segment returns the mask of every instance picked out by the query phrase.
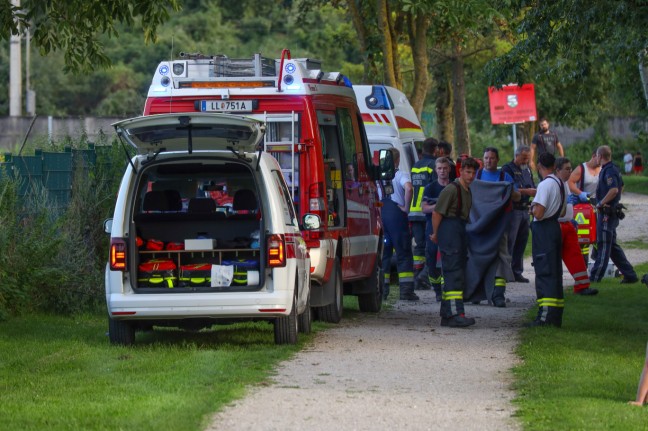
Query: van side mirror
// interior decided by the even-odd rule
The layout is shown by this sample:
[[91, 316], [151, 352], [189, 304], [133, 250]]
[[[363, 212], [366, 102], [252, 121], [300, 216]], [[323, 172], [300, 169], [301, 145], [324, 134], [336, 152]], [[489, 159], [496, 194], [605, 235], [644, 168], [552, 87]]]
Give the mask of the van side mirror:
[[104, 220], [103, 224], [104, 228], [104, 232], [109, 234], [113, 231], [112, 230], [113, 219], [111, 218]]
[[303, 223], [302, 223], [305, 230], [316, 230], [321, 228], [321, 220], [319, 216], [320, 215], [312, 214], [305, 214], [303, 217]]
[[395, 175], [395, 167], [394, 162], [391, 151], [385, 149], [381, 149], [379, 153], [379, 178], [384, 181], [393, 179]]

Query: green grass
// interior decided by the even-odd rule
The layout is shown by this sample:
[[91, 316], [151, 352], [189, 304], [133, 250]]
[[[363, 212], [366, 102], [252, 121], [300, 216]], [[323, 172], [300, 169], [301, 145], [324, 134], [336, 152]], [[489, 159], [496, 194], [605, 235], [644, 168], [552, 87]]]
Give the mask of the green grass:
[[628, 192], [644, 194], [648, 194], [648, 176], [643, 176], [623, 175], [624, 187], [624, 192]]
[[[627, 405], [627, 401], [634, 399], [644, 359], [648, 337], [648, 290], [644, 284], [620, 285], [618, 279], [607, 279], [594, 285], [601, 290], [597, 297], [581, 297], [570, 294], [567, 288], [565, 311], [562, 329], [540, 327], [521, 331], [521, 343], [517, 351], [524, 363], [514, 368], [517, 412], [526, 430], [638, 430], [648, 428], [648, 409]], [[635, 268], [639, 276], [648, 271], [648, 263]], [[530, 319], [536, 310], [530, 310]]]
[[[300, 343], [295, 346], [274, 346], [272, 325], [264, 322], [231, 325], [194, 333], [172, 330], [138, 333], [136, 345], [130, 348], [110, 346], [107, 335], [107, 319], [103, 316], [90, 316], [71, 318], [46, 315], [32, 315], [0, 322], [0, 429], [15, 430], [197, 430], [204, 429], [211, 414], [233, 400], [244, 396], [246, 385], [266, 385], [278, 361], [286, 360], [313, 337], [300, 335]], [[344, 297], [348, 307], [354, 307], [352, 297]], [[344, 309], [349, 318], [354, 318], [355, 310]], [[326, 325], [315, 322], [314, 330], [322, 330]]]

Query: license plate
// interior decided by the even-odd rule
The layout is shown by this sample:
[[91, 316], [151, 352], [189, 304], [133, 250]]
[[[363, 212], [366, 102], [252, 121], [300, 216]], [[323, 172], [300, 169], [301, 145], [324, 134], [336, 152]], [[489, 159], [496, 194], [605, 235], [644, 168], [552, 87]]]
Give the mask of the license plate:
[[201, 111], [206, 112], [251, 112], [253, 109], [253, 100], [202, 100], [201, 103]]

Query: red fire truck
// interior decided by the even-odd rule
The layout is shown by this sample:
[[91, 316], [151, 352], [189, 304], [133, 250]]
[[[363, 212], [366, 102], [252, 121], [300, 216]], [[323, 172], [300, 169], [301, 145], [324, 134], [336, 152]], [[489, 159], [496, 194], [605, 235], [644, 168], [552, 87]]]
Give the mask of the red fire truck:
[[324, 72], [319, 61], [306, 58], [291, 58], [290, 51], [284, 49], [280, 59], [267, 59], [256, 53], [252, 58], [235, 59], [220, 55], [180, 54], [180, 59], [161, 62], [155, 71], [145, 104], [144, 115], [185, 112], [218, 112], [242, 114], [266, 122], [265, 149], [279, 161], [299, 215], [318, 214], [322, 221], [320, 230], [302, 230], [311, 256], [311, 304], [321, 320], [338, 323], [342, 315], [343, 294], [358, 295], [360, 310], [374, 312], [381, 309], [383, 229], [380, 218], [380, 208], [375, 181], [380, 179], [381, 171], [373, 165], [362, 119], [351, 84], [340, 72]]

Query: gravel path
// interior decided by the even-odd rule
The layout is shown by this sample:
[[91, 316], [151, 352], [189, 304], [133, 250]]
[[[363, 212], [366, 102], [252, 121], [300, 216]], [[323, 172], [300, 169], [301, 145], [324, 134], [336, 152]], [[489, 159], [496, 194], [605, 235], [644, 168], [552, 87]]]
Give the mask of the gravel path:
[[[397, 302], [393, 308], [376, 315], [359, 314], [351, 318], [346, 317], [340, 325], [318, 334], [313, 342], [292, 359], [280, 364], [270, 386], [250, 388], [247, 398], [235, 402], [213, 417], [207, 431], [228, 430], [392, 430], [400, 428], [410, 430], [454, 430], [458, 429], [503, 430], [520, 430], [521, 426], [514, 417], [511, 368], [519, 361], [514, 353], [525, 312], [535, 305], [535, 290], [532, 284], [510, 283], [507, 288], [508, 308], [502, 309], [484, 305], [467, 305], [467, 315], [477, 318], [477, 324], [469, 329], [440, 328], [439, 307], [431, 291], [420, 291], [421, 301], [415, 304]], [[648, 196], [625, 194], [623, 200], [629, 211], [618, 232], [620, 241], [648, 240]], [[633, 263], [648, 262], [648, 250], [625, 249], [628, 259]], [[566, 292], [570, 294], [573, 281], [565, 269]], [[526, 262], [525, 276], [533, 280], [532, 266]]]

